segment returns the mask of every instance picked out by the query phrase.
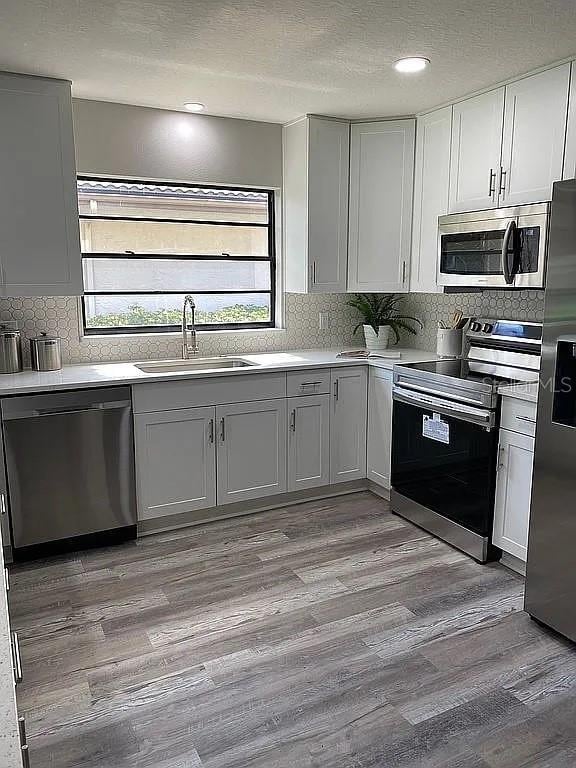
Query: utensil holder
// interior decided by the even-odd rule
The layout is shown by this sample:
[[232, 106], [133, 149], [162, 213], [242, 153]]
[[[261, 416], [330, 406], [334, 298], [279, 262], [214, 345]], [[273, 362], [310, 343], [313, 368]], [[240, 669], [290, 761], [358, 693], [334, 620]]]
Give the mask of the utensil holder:
[[439, 328], [437, 332], [437, 355], [443, 357], [460, 357], [462, 353], [462, 344], [463, 338], [462, 329], [445, 329]]

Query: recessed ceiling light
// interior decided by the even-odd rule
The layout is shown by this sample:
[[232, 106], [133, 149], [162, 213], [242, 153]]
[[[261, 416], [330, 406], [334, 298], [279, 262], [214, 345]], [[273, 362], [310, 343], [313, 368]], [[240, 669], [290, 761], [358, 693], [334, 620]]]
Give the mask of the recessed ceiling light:
[[424, 70], [430, 62], [429, 58], [421, 57], [406, 57], [395, 62], [394, 66], [397, 71], [404, 73], [415, 73]]
[[188, 102], [184, 104], [184, 108], [188, 111], [193, 112], [201, 112], [205, 110], [205, 105], [199, 102]]

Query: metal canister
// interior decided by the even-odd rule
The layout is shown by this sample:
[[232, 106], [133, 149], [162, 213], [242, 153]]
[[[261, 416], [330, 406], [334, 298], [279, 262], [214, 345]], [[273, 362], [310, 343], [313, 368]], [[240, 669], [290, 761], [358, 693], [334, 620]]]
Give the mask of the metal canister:
[[62, 369], [61, 356], [61, 338], [54, 336], [49, 336], [44, 332], [39, 336], [30, 339], [31, 364], [33, 369], [37, 371], [53, 371]]
[[23, 370], [22, 359], [22, 352], [21, 335], [18, 329], [7, 327], [0, 324], [0, 373], [15, 373]]

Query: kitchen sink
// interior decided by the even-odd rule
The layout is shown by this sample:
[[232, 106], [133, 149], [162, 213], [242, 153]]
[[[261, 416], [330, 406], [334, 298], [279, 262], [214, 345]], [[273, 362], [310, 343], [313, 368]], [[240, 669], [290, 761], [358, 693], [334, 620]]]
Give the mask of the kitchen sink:
[[233, 369], [249, 367], [257, 364], [239, 358], [217, 357], [212, 358], [200, 358], [153, 361], [135, 364], [135, 367], [143, 372], [148, 373], [199, 371], [218, 369]]

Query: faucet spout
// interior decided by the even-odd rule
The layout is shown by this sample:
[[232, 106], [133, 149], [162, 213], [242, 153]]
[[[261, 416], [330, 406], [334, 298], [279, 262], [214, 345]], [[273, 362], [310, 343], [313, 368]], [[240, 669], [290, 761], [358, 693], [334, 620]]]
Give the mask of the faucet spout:
[[[187, 359], [198, 354], [198, 347], [195, 323], [195, 303], [192, 295], [186, 295], [184, 299], [182, 313], [182, 358]], [[188, 322], [187, 313], [188, 307], [190, 310], [190, 322]], [[190, 336], [190, 342], [188, 339], [188, 333]]]

